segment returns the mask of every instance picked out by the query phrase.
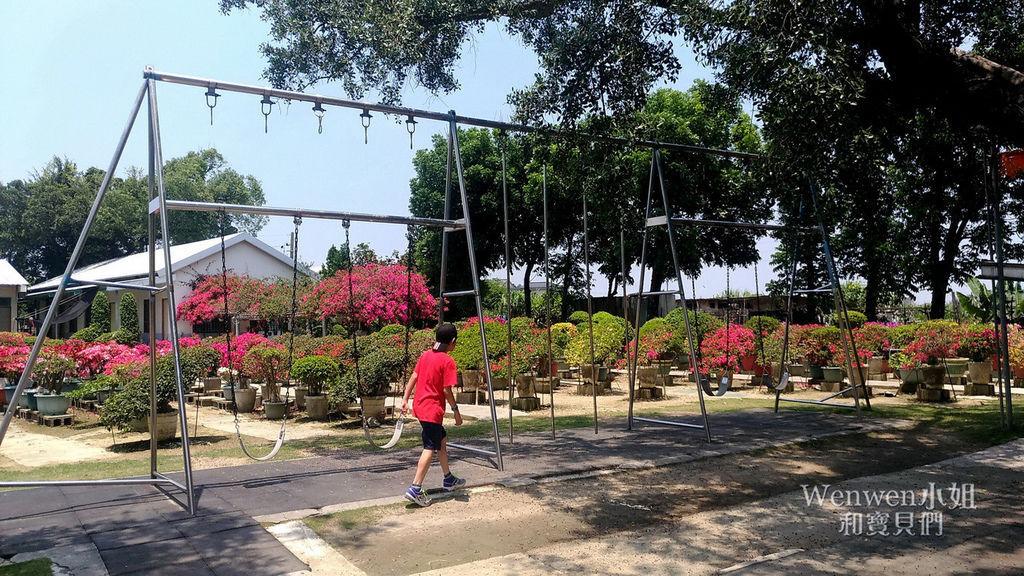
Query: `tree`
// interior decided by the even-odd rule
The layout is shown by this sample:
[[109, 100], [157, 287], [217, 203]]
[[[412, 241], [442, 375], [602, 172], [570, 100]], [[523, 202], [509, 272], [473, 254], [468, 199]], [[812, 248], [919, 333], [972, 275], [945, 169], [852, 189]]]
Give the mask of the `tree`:
[[260, 47], [269, 64], [264, 74], [277, 87], [301, 88], [325, 80], [339, 80], [350, 96], [360, 98], [369, 90], [379, 90], [385, 102], [398, 102], [402, 87], [411, 79], [434, 93], [449, 93], [460, 87], [456, 76], [462, 49], [472, 34], [495, 22], [536, 52], [541, 70], [535, 83], [511, 94], [524, 117], [537, 121], [550, 114], [565, 122], [576, 122], [592, 114], [619, 115], [640, 110], [653, 86], [675, 79], [681, 67], [672, 42], [692, 39], [706, 58], [723, 67], [731, 86], [760, 86], [773, 77], [780, 91], [797, 95], [808, 64], [832, 71], [829, 90], [816, 94], [813, 101], [830, 106], [836, 95], [857, 100], [862, 94], [875, 103], [898, 108], [933, 107], [962, 127], [979, 124], [1020, 144], [1024, 139], [1024, 51], [1019, 40], [1024, 30], [1024, 15], [1013, 2], [965, 2], [938, 9], [922, 1], [874, 0], [819, 0], [795, 5], [788, 0], [653, 0], [645, 2], [578, 0], [507, 0], [485, 3], [469, 0], [434, 3], [397, 0], [386, 8], [356, 0], [311, 3], [295, 1], [220, 0], [223, 13], [254, 5], [271, 24], [272, 39]]
[[343, 243], [339, 249], [332, 244], [328, 250], [325, 261], [321, 268], [320, 273], [320, 278], [327, 278], [333, 276], [338, 270], [347, 270], [350, 266], [347, 254], [347, 246]]
[[[260, 183], [252, 176], [240, 174], [227, 166], [227, 162], [219, 152], [212, 148], [188, 153], [183, 157], [170, 160], [165, 165], [164, 174], [166, 191], [168, 199], [250, 205], [264, 205], [265, 199]], [[222, 232], [218, 213], [173, 211], [168, 215], [171, 240], [176, 244], [197, 241], [217, 236]], [[241, 230], [255, 235], [267, 222], [267, 216], [233, 214], [225, 214], [224, 233], [231, 234]]]
[[[105, 174], [103, 170], [91, 168], [81, 172], [71, 160], [54, 157], [49, 164], [26, 181], [16, 180], [5, 185], [0, 182], [0, 256], [7, 258], [31, 281], [35, 282], [61, 274], [65, 269]], [[147, 236], [148, 176], [140, 170], [129, 169], [125, 178], [113, 178], [95, 219], [79, 262], [83, 266], [146, 250]], [[251, 176], [243, 176], [227, 167], [224, 159], [216, 150], [208, 149], [168, 161], [165, 165], [168, 198], [253, 205], [263, 204], [264, 197], [258, 182]], [[216, 214], [173, 211], [169, 215], [170, 237], [175, 244], [215, 237], [220, 233]], [[265, 217], [229, 216], [226, 223], [228, 234], [243, 229], [254, 234], [264, 225]]]

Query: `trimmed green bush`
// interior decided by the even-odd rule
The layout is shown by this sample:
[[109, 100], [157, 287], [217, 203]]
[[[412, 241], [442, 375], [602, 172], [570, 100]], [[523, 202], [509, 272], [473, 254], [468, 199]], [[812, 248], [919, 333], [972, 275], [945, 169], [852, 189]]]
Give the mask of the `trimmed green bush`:
[[[100, 422], [108, 428], [117, 428], [123, 431], [129, 431], [132, 421], [149, 417], [150, 401], [148, 371], [143, 371], [136, 376], [124, 371], [120, 377], [122, 390], [111, 395], [104, 404], [100, 412]], [[157, 413], [167, 413], [172, 411], [171, 402], [177, 399], [177, 387], [173, 354], [157, 359], [156, 374]]]
[[74, 333], [70, 337], [70, 339], [75, 339], [87, 342], [95, 342], [102, 333], [98, 328], [93, 325], [90, 325]]
[[577, 325], [584, 323], [588, 320], [589, 316], [586, 311], [575, 311], [568, 317], [568, 322]]
[[133, 345], [139, 343], [141, 339], [141, 333], [139, 324], [138, 305], [136, 298], [132, 293], [127, 291], [121, 296], [120, 313], [120, 327], [114, 334], [114, 340], [125, 345]]
[[[867, 319], [866, 315], [860, 312], [853, 310], [849, 310], [847, 313], [851, 329], [855, 329], [863, 326]], [[835, 326], [839, 326], [840, 314], [833, 314], [833, 319], [832, 324]]]
[[340, 374], [337, 362], [326, 356], [313, 355], [297, 359], [293, 364], [291, 370], [291, 376], [306, 385], [308, 396], [318, 396], [323, 394], [325, 388], [339, 378]]
[[90, 310], [90, 328], [95, 328], [97, 333], [111, 332], [111, 313], [109, 299], [105, 292], [98, 292], [94, 298]]
[[775, 318], [767, 316], [752, 316], [744, 325], [744, 327], [754, 332], [755, 338], [762, 333], [773, 333], [781, 326], [781, 322]]

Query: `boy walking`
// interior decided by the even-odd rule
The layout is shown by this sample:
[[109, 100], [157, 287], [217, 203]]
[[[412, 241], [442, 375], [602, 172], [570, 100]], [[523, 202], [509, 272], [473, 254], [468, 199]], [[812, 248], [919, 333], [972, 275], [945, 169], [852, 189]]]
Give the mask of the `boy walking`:
[[446, 431], [442, 424], [446, 401], [454, 413], [456, 427], [463, 423], [452, 389], [457, 380], [455, 361], [448, 354], [456, 344], [457, 330], [453, 324], [443, 324], [436, 329], [434, 346], [421, 355], [405, 389], [401, 411], [403, 415], [407, 412], [409, 397], [416, 391], [413, 406], [413, 415], [421, 422], [423, 451], [419, 459], [413, 482], [404, 497], [420, 506], [429, 506], [431, 502], [421, 487], [436, 452], [444, 476], [443, 487], [447, 492], [465, 486], [466, 481], [453, 475], [449, 469], [446, 445]]

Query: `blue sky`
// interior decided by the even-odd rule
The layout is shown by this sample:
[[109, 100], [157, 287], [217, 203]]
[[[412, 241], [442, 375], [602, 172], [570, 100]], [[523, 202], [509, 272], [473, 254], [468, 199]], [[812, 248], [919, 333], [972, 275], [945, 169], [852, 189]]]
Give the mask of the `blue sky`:
[[[0, 181], [29, 178], [55, 155], [69, 158], [81, 168], [107, 167], [147, 65], [161, 71], [264, 86], [260, 75], [265, 66], [257, 46], [267, 38], [269, 27], [256, 12], [219, 13], [216, 0], [149, 1], [109, 0], [87, 2], [38, 0], [0, 3], [0, 76], [6, 80], [4, 111], [0, 116]], [[406, 127], [378, 114], [374, 119], [365, 145], [357, 110], [328, 109], [322, 134], [317, 134], [316, 121], [308, 105], [275, 106], [266, 135], [258, 97], [230, 93], [219, 99], [212, 128], [202, 89], [160, 83], [157, 88], [165, 160], [208, 146], [218, 148], [234, 169], [260, 179], [269, 205], [407, 215], [408, 184], [413, 175]], [[438, 97], [416, 89], [407, 90], [404, 105], [505, 121], [511, 112], [505, 98], [512, 88], [528, 84], [537, 68], [535, 56], [493, 24], [464, 48], [460, 67], [461, 91]], [[321, 263], [330, 245], [343, 242], [339, 223], [305, 221], [300, 234], [300, 258]], [[368, 242], [379, 254], [404, 249], [404, 229], [395, 226], [353, 223], [353, 242]], [[137, 123], [118, 171], [146, 165], [145, 120]], [[273, 219], [258, 236], [274, 247], [286, 244], [291, 228], [290, 218]], [[675, 88], [686, 89], [695, 78], [711, 78], [710, 72], [700, 67], [684, 47], [678, 48], [685, 68]], [[696, 282], [699, 297], [725, 290], [724, 272], [710, 269]], [[444, 126], [423, 120], [413, 140], [417, 147], [426, 145]], [[733, 272], [732, 286], [753, 291], [753, 270]], [[322, 85], [315, 92], [344, 97], [339, 86]], [[764, 261], [758, 270], [763, 284], [774, 277]], [[774, 246], [768, 239], [760, 245], [765, 262]], [[596, 278], [595, 294], [604, 294], [606, 285]]]

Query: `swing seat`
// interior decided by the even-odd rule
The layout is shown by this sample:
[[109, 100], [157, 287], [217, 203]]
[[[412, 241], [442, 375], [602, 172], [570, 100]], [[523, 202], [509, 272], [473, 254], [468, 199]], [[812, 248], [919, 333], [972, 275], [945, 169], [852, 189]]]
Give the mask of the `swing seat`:
[[780, 393], [785, 391], [789, 385], [789, 378], [790, 376], [788, 372], [783, 372], [778, 383], [772, 387], [776, 390], [776, 391]]
[[697, 377], [705, 394], [719, 397], [723, 396], [727, 393], [733, 382], [733, 371], [728, 371], [718, 380], [718, 387], [717, 391], [713, 390], [711, 386], [708, 378]]

